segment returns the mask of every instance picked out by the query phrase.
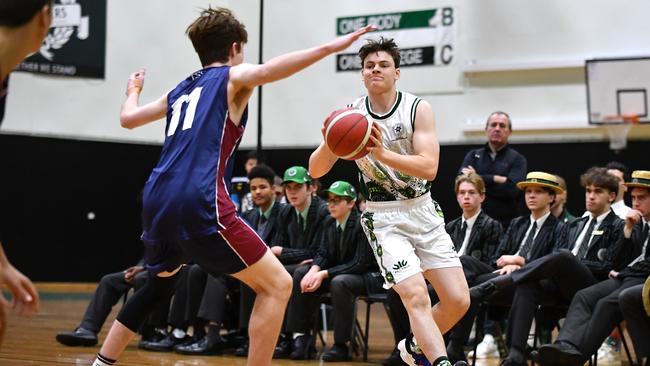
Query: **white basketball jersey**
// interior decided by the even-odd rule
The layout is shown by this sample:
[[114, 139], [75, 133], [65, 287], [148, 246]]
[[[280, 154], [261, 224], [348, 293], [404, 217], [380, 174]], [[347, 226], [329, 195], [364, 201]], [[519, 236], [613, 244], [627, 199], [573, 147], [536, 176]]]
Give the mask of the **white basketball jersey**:
[[[383, 144], [385, 149], [404, 155], [414, 155], [413, 136], [416, 110], [421, 99], [409, 93], [398, 91], [395, 103], [385, 115], [378, 115], [372, 111], [368, 96], [358, 98], [349, 106], [369, 113], [381, 129], [383, 136]], [[362, 187], [370, 201], [390, 201], [416, 198], [430, 191], [430, 182], [424, 179], [407, 175], [378, 161], [369, 154], [362, 158], [355, 161], [363, 176], [363, 182], [366, 187]]]

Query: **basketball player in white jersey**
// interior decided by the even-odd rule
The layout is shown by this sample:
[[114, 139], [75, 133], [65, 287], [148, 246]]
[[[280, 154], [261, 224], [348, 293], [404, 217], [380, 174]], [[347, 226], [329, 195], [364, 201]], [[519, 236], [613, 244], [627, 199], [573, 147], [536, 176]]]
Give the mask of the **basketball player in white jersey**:
[[[439, 160], [439, 145], [436, 137], [434, 116], [429, 103], [413, 95], [397, 90], [396, 83], [400, 76], [400, 54], [394, 40], [382, 38], [378, 41], [371, 40], [358, 51], [362, 64], [362, 76], [368, 95], [357, 99], [350, 106], [366, 112], [375, 119], [372, 140], [376, 146], [367, 149], [371, 152], [356, 162], [363, 175], [362, 188], [368, 199], [367, 210], [362, 217], [362, 224], [385, 280], [385, 288], [395, 287], [407, 310], [413, 334], [398, 344], [402, 359], [410, 365], [435, 366], [450, 366], [442, 336], [465, 314], [470, 302], [466, 281], [452, 241], [446, 232], [441, 209], [430, 196], [430, 182], [436, 177]], [[338, 159], [324, 142], [310, 156], [310, 172], [313, 177], [320, 177], [327, 173]], [[425, 279], [432, 283], [441, 301], [431, 307]], [[461, 361], [455, 365], [466, 365]]]

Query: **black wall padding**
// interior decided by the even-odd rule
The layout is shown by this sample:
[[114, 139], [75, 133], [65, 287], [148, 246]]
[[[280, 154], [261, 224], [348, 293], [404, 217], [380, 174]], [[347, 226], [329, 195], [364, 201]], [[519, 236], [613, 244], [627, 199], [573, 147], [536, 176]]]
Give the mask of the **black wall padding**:
[[[140, 241], [140, 207], [136, 199], [158, 157], [160, 146], [84, 141], [11, 135], [0, 135], [0, 225], [5, 251], [15, 266], [36, 281], [98, 281], [104, 274], [122, 270], [136, 263], [143, 251]], [[517, 144], [512, 146], [528, 158], [529, 170], [539, 170], [557, 173], [565, 177], [569, 186], [569, 210], [579, 216], [584, 210], [584, 192], [579, 185], [579, 176], [589, 167], [617, 159], [634, 169], [650, 169], [649, 151], [650, 145], [647, 141], [630, 141], [627, 148], [618, 155], [609, 150], [607, 142]], [[442, 145], [438, 176], [433, 185], [433, 196], [442, 206], [448, 221], [460, 215], [453, 192], [453, 181], [465, 153], [476, 145]], [[279, 175], [291, 165], [307, 165], [311, 149], [276, 149], [264, 152], [267, 163], [273, 167]], [[330, 174], [322, 179], [324, 186], [341, 179], [350, 181], [356, 185], [357, 177], [356, 167], [353, 162], [339, 162]], [[244, 175], [243, 162], [247, 150], [238, 152], [234, 175]], [[87, 219], [89, 211], [95, 214], [94, 220]]]

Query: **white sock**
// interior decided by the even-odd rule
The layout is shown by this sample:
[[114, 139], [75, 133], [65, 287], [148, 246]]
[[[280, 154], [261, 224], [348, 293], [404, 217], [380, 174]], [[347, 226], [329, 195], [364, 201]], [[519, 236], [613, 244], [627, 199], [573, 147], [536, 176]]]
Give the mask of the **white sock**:
[[113, 366], [116, 361], [117, 360], [112, 360], [105, 357], [98, 353], [97, 356], [97, 357], [93, 363], [92, 366]]

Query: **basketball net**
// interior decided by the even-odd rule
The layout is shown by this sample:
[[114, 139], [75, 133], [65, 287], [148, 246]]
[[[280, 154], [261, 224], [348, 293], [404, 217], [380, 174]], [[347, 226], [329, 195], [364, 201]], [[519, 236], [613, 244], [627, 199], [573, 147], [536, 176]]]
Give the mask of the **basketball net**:
[[639, 115], [615, 115], [613, 116], [608, 116], [603, 119], [609, 123], [605, 126], [610, 142], [609, 146], [610, 150], [619, 151], [625, 149], [627, 146], [627, 136], [633, 125], [639, 123]]

